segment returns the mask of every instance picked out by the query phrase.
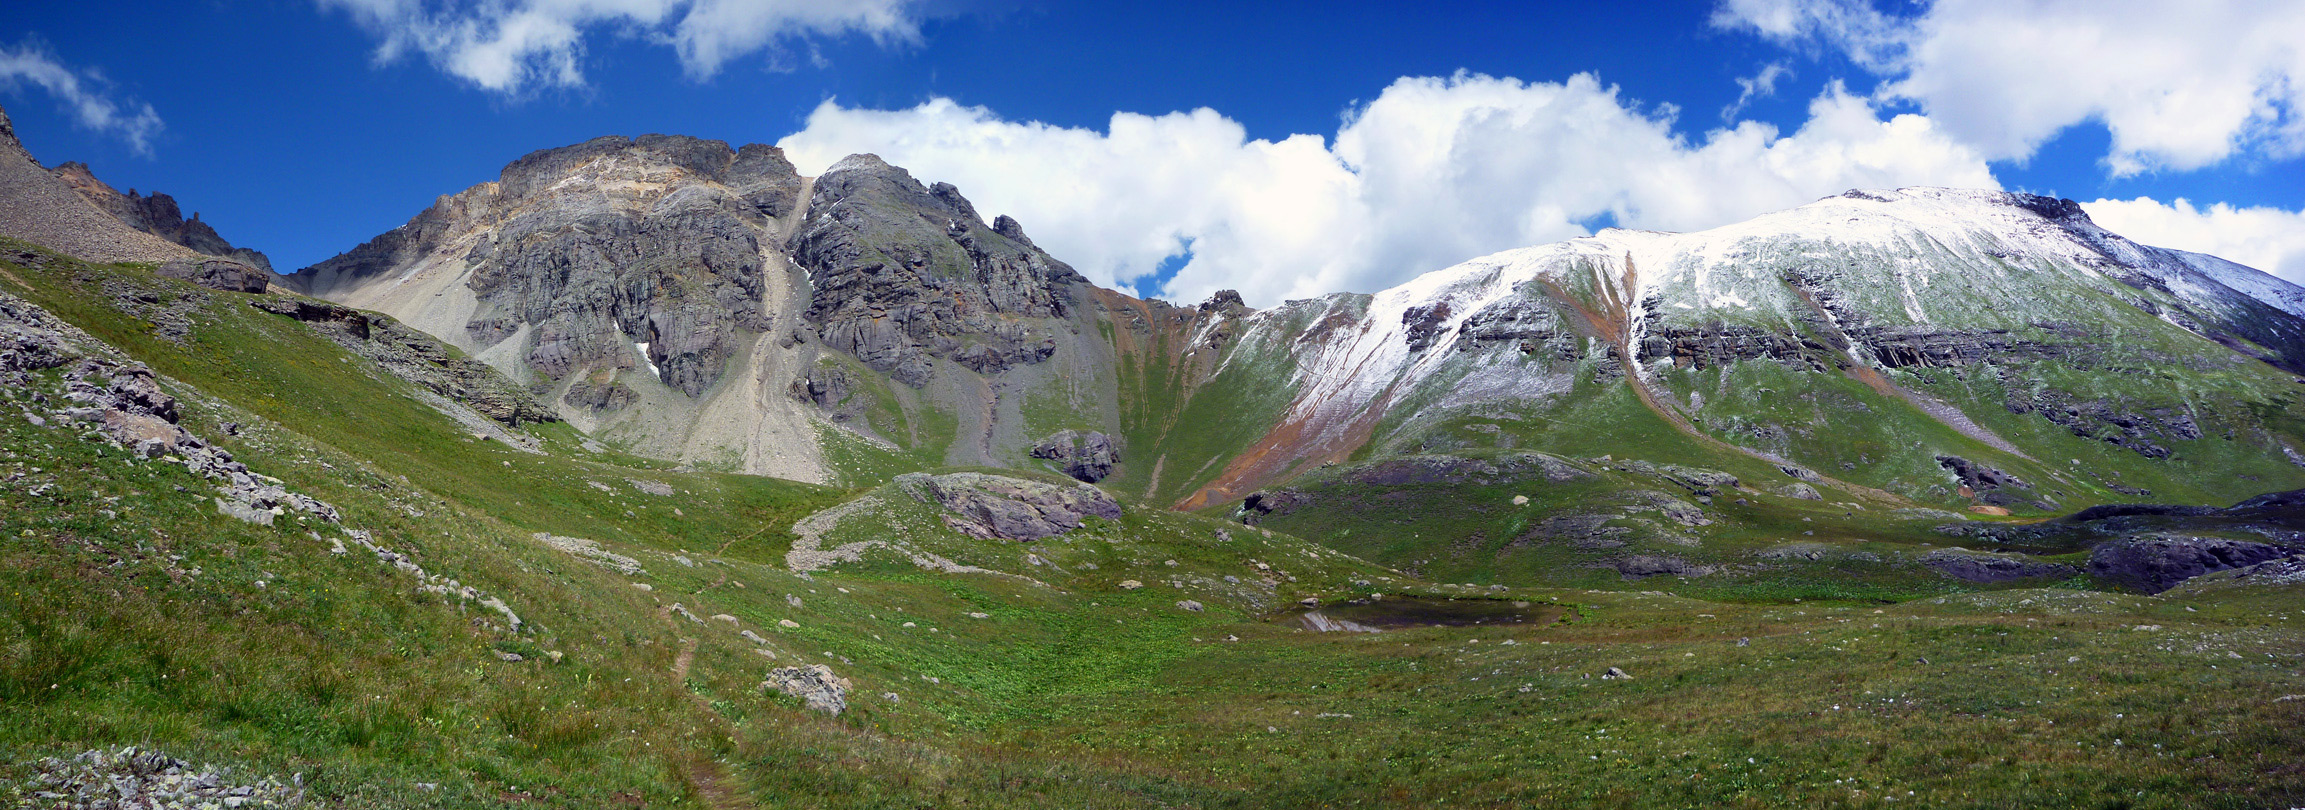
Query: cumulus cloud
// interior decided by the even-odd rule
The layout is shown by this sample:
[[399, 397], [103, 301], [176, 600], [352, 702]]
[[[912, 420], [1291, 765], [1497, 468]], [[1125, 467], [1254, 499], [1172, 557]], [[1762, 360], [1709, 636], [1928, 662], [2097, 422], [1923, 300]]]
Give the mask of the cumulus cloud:
[[1673, 134], [1671, 108], [1644, 110], [1588, 74], [1547, 84], [1461, 73], [1453, 77], [1400, 78], [1373, 101], [1350, 110], [1333, 139], [1303, 133], [1276, 141], [1249, 138], [1242, 125], [1208, 108], [1162, 115], [1115, 114], [1104, 131], [1005, 120], [992, 111], [939, 99], [901, 110], [853, 109], [828, 100], [812, 113], [805, 128], [780, 142], [805, 172], [820, 171], [848, 153], [871, 151], [927, 180], [954, 182], [985, 212], [1016, 215], [1037, 242], [1099, 283], [1125, 285], [1148, 278], [1166, 258], [1191, 257], [1157, 292], [1188, 301], [1231, 287], [1257, 306], [1341, 290], [1374, 291], [1478, 255], [1586, 234], [1597, 223], [1678, 231], [1720, 225], [1855, 187], [1930, 185], [1998, 187], [1982, 159], [1920, 115], [1882, 116], [1865, 100], [1835, 85], [1811, 102], [1808, 121], [1788, 135], [1767, 124], [1746, 121], [1692, 140]]
[[382, 40], [376, 56], [387, 63], [411, 51], [422, 55], [446, 73], [488, 90], [513, 94], [534, 87], [576, 87], [584, 85], [583, 58], [587, 39], [599, 36], [633, 37], [673, 48], [690, 76], [708, 78], [731, 61], [759, 51], [773, 51], [785, 40], [815, 35], [861, 34], [886, 41], [910, 41], [918, 36], [913, 0], [316, 0], [324, 8], [340, 9]]
[[2285, 158], [2305, 152], [2305, 4], [2256, 0], [1933, 0], [1911, 17], [1882, 14], [1867, 0], [1723, 0], [1712, 22], [1787, 45], [1833, 47], [1884, 78], [1880, 96], [1917, 102], [1936, 122], [1993, 158], [2025, 159], [2067, 127], [2093, 121], [2106, 125], [2113, 138], [2106, 165], [2116, 177], [2160, 169], [2195, 170], [2243, 153]]
[[2165, 204], [2147, 196], [2129, 200], [2101, 199], [2083, 204], [2091, 219], [2107, 229], [2142, 243], [2213, 255], [2273, 274], [2305, 286], [2305, 210], [2291, 211], [2268, 207], [2239, 208], [2221, 202], [2202, 208], [2183, 198]]
[[41, 88], [65, 106], [79, 126], [121, 138], [139, 155], [151, 155], [151, 140], [163, 129], [163, 122], [151, 105], [131, 99], [114, 100], [109, 82], [92, 70], [74, 70], [67, 67], [36, 42], [13, 48], [0, 47], [0, 85], [13, 89], [27, 85]]

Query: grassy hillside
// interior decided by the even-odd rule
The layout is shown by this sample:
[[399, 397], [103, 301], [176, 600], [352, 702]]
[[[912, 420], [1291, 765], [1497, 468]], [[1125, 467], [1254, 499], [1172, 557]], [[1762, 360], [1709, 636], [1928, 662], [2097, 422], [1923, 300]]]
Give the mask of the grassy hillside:
[[[847, 490], [668, 468], [642, 459], [590, 452], [566, 426], [535, 426], [542, 455], [487, 441], [300, 323], [131, 268], [53, 260], [0, 264], [0, 290], [29, 299], [149, 365], [184, 406], [186, 427], [290, 488], [329, 501], [379, 545], [503, 602], [523, 620], [517, 628], [478, 600], [418, 591], [416, 579], [321, 520], [285, 515], [264, 527], [219, 514], [211, 483], [166, 460], [141, 460], [47, 415], [63, 402], [62, 369], [42, 371], [0, 411], [0, 760], [0, 802], [41, 808], [27, 781], [41, 758], [133, 744], [302, 782], [312, 804], [354, 807], [1075, 807], [1978, 806], [2287, 807], [2304, 801], [2298, 666], [2305, 635], [2297, 584], [2242, 584], [2149, 598], [2061, 588], [1941, 595], [1905, 568], [1836, 592], [1750, 584], [1708, 600], [1701, 580], [1542, 579], [1543, 561], [1427, 564], [1426, 575], [1484, 586], [1516, 571], [1532, 577], [1507, 589], [1438, 584], [1384, 567], [1392, 547], [1358, 532], [1336, 541], [1375, 563], [1298, 539], [1280, 518], [1256, 529], [1120, 494], [1123, 516], [1029, 543], [968, 537], [902, 483]], [[1579, 509], [1630, 487], [1679, 494], [1591, 437], [1595, 419], [1667, 443], [1669, 430], [1618, 401], [1560, 417], [1557, 439], [1585, 480], [1426, 492], [1418, 497], [1498, 507], [1472, 520], [1510, 525], [1516, 493], [1554, 510]], [[1558, 606], [1543, 624], [1316, 634], [1288, 620], [1298, 599], [1367, 600], [1496, 599]], [[1823, 503], [1765, 494], [1715, 498], [1707, 513], [1736, 518], [1686, 556], [1856, 533], [1830, 487]], [[823, 663], [851, 682], [846, 713], [827, 717], [759, 684], [771, 667]], [[1793, 480], [1746, 456], [1656, 459], [1723, 469], [1753, 484]], [[786, 565], [795, 542], [822, 549], [869, 542], [856, 559], [803, 573]], [[804, 540], [789, 527], [836, 504], [845, 514]], [[589, 558], [542, 541], [536, 532], [597, 541]], [[914, 561], [925, 554], [980, 571], [949, 573]], [[1382, 520], [1435, 509], [1412, 499]], [[1883, 533], [1870, 546], [1928, 541]], [[139, 312], [182, 318], [183, 331]]]

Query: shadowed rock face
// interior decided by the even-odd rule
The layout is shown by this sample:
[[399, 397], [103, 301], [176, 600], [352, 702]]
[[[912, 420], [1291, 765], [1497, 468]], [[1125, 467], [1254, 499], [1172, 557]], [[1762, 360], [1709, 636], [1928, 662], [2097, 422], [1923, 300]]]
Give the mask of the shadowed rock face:
[[2298, 552], [2281, 546], [2222, 538], [2164, 534], [2129, 537], [2104, 544], [2092, 551], [2088, 565], [2089, 572], [2097, 577], [2152, 593], [2159, 593], [2193, 577], [2212, 572], [2244, 567], [2289, 556]]
[[1114, 467], [1119, 462], [1119, 453], [1112, 436], [1096, 431], [1085, 432], [1066, 430], [1053, 435], [1036, 444], [1029, 454], [1034, 458], [1057, 462], [1061, 472], [1075, 479], [1088, 483], [1096, 483], [1111, 475]]
[[950, 359], [980, 374], [996, 374], [1010, 366], [1042, 362], [1054, 353], [1057, 343], [1020, 319], [1065, 317], [1076, 307], [1073, 286], [1087, 283], [1068, 266], [1034, 247], [1011, 219], [1004, 228], [986, 227], [971, 204], [947, 183], [925, 188], [905, 171], [870, 155], [857, 155], [839, 163], [815, 182], [808, 222], [790, 243], [794, 261], [809, 271], [815, 287], [806, 319], [816, 325], [825, 345], [857, 356], [870, 367], [912, 387], [924, 386], [933, 374], [932, 359]]

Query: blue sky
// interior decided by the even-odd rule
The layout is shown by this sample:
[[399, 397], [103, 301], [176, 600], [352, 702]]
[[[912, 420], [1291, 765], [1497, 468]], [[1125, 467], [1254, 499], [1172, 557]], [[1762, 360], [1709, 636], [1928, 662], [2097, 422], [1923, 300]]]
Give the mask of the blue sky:
[[2222, 254], [2301, 281], [2305, 264], [2305, 3], [2012, 0], [1718, 0], [1617, 5], [1517, 3], [1102, 3], [869, 0], [225, 0], [107, 4], [19, 2], [0, 28], [0, 96], [24, 141], [47, 164], [81, 159], [115, 187], [169, 191], [235, 242], [267, 251], [283, 271], [318, 261], [403, 222], [437, 197], [487, 180], [518, 155], [603, 134], [676, 133], [785, 146], [809, 173], [852, 151], [876, 151], [926, 179], [955, 181], [987, 214], [1014, 213], [1041, 244], [1101, 282], [1189, 299], [1237, 286], [1257, 305], [1339, 289], [1373, 290], [1481, 253], [1572, 236], [1608, 223], [1676, 230], [1709, 227], [1862, 185], [1995, 185], [2083, 199], [2102, 223], [2147, 242]]

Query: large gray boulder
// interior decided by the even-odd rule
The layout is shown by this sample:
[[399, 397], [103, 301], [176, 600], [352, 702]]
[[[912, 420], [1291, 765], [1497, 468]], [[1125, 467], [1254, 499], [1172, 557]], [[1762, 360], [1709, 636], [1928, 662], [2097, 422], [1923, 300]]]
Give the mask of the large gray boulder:
[[849, 680], [838, 676], [830, 667], [822, 664], [780, 667], [770, 671], [761, 686], [767, 689], [775, 690], [801, 699], [807, 708], [836, 716], [847, 708], [845, 696], [851, 684]]

